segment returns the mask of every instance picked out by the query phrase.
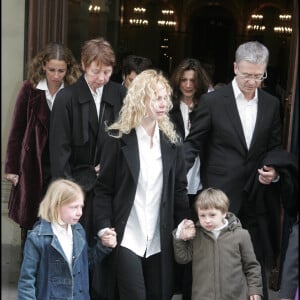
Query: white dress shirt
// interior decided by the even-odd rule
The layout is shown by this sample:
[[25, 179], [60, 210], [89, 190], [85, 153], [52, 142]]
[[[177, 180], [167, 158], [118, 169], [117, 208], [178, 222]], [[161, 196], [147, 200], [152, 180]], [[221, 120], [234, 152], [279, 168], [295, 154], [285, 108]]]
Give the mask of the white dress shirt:
[[[187, 188], [188, 194], [193, 194], [193, 195], [197, 194], [198, 191], [202, 189], [202, 185], [200, 179], [200, 159], [198, 155], [195, 159], [194, 163], [190, 170], [188, 171], [187, 175], [187, 179], [188, 183]], [[184, 126], [185, 132], [185, 139], [188, 134], [189, 134], [190, 130], [190, 122], [189, 117], [190, 109], [188, 105], [182, 101], [180, 103], [180, 108], [183, 119]]]
[[72, 229], [70, 224], [68, 224], [67, 229], [67, 230], [58, 224], [59, 223], [52, 222], [51, 225], [54, 235], [56, 235], [61, 246], [66, 256], [66, 257], [71, 270], [72, 269], [72, 265], [73, 247], [73, 236]]
[[62, 82], [61, 86], [59, 88], [56, 93], [52, 96], [49, 91], [46, 79], [42, 79], [44, 80], [39, 81], [38, 85], [36, 87], [37, 89], [45, 91], [45, 95], [48, 106], [51, 112], [55, 98], [59, 90], [61, 90], [64, 86], [64, 82]]
[[125, 229], [124, 235], [120, 246], [126, 247], [141, 257], [148, 257], [161, 251], [160, 234], [160, 208], [163, 182], [162, 161], [160, 143], [160, 138], [158, 125], [156, 124], [152, 148], [151, 145], [151, 138], [142, 126], [137, 127], [136, 129], [139, 151], [140, 169], [135, 198]]
[[89, 85], [86, 79], [86, 77], [84, 77], [90, 89], [92, 96], [93, 96], [96, 107], [97, 113], [98, 118], [99, 118], [100, 108], [102, 96], [103, 90], [103, 86], [100, 87], [96, 89], [96, 92], [93, 91]]
[[232, 84], [238, 110], [243, 129], [246, 142], [248, 149], [249, 149], [251, 142], [256, 122], [257, 112], [258, 97], [257, 96], [257, 89], [255, 90], [255, 94], [253, 98], [250, 100], [245, 99], [244, 95], [243, 94], [240, 90], [236, 82], [236, 81], [235, 77], [232, 83]]

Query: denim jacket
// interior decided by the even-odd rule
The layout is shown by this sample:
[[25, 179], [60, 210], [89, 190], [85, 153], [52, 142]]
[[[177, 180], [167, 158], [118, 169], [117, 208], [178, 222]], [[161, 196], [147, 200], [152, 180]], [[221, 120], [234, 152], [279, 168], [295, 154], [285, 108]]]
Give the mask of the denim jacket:
[[[44, 220], [40, 220], [31, 232], [29, 231], [25, 245], [24, 252], [24, 256], [18, 284], [18, 300], [25, 300], [89, 300], [89, 267], [88, 246], [86, 241], [85, 232], [80, 222], [72, 226], [73, 236], [73, 244], [72, 271], [70, 268], [63, 250], [57, 238], [54, 234], [51, 227], [51, 223]], [[112, 250], [105, 247], [101, 247], [99, 242], [92, 250], [93, 256], [91, 262], [92, 266]]]

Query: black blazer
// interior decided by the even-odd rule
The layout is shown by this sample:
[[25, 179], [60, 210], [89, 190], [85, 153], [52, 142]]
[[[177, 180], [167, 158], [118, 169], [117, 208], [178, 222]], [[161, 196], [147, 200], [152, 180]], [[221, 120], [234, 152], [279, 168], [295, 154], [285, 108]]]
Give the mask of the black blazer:
[[233, 91], [232, 83], [215, 91], [201, 95], [200, 104], [195, 111], [195, 120], [192, 124], [191, 131], [184, 144], [186, 162], [188, 170], [192, 165], [195, 156], [200, 153], [201, 165], [200, 175], [203, 188], [210, 187], [220, 188], [226, 193], [230, 200], [230, 206], [229, 210], [236, 214], [239, 212], [242, 204], [247, 198], [247, 193], [243, 190], [248, 179], [252, 174], [257, 172], [257, 162], [261, 160], [267, 152], [273, 149], [281, 147], [281, 135], [280, 104], [278, 99], [262, 90], [258, 88], [258, 105], [257, 118], [252, 140], [249, 151], [247, 147]]
[[[174, 125], [177, 133], [180, 137], [182, 141], [182, 143], [185, 139], [185, 132], [184, 123], [182, 115], [180, 108], [180, 105], [176, 104], [175, 103], [172, 109], [169, 113], [170, 118]], [[192, 110], [189, 114], [189, 119], [191, 124], [193, 124], [195, 122], [196, 116], [195, 110]]]
[[[120, 84], [112, 82], [108, 82], [103, 89], [99, 118], [98, 118], [93, 97], [83, 75], [75, 84], [61, 90], [57, 95], [52, 110], [50, 122], [50, 157], [52, 178], [56, 178], [61, 177], [65, 178], [72, 177], [72, 169], [79, 165], [97, 165], [100, 160], [101, 149], [104, 142], [104, 136], [105, 124], [109, 124], [116, 120], [120, 110], [127, 90]], [[95, 159], [96, 143], [97, 145], [97, 154]]]
[[[118, 244], [122, 241], [124, 231], [135, 197], [139, 174], [140, 167], [138, 143], [135, 129], [128, 134], [119, 139], [110, 136], [103, 147], [101, 159], [101, 169], [95, 189], [94, 208], [94, 223], [97, 231], [106, 227], [112, 227], [116, 228]], [[161, 200], [160, 214], [161, 251], [162, 265], [163, 299], [171, 299], [172, 285], [172, 270], [174, 262], [173, 256], [172, 235], [172, 231], [183, 218], [188, 217], [188, 200], [186, 192], [186, 185], [185, 166], [183, 156], [182, 145], [178, 146], [171, 144], [160, 132], [160, 140], [162, 156], [163, 172], [163, 188]], [[117, 251], [118, 247], [114, 250]]]

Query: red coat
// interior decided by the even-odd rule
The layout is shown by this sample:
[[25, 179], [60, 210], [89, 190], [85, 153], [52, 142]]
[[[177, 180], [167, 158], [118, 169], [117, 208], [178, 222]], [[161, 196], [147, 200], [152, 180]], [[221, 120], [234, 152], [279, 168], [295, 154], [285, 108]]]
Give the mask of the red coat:
[[24, 81], [17, 98], [13, 116], [12, 125], [8, 141], [5, 165], [5, 173], [19, 174], [19, 182], [16, 187], [12, 187], [8, 205], [9, 212], [8, 215], [23, 228], [31, 229], [37, 218], [38, 208], [43, 196], [42, 156], [48, 141], [48, 135], [50, 112], [46, 101], [45, 92], [32, 87], [28, 81]]

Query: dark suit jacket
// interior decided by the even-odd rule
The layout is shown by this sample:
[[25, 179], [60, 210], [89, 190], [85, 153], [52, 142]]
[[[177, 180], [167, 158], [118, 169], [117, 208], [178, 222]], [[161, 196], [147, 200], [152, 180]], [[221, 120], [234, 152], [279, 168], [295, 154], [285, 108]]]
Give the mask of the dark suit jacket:
[[[94, 221], [97, 231], [106, 227], [112, 227], [116, 228], [118, 244], [122, 241], [124, 231], [135, 197], [140, 167], [137, 138], [135, 129], [128, 134], [119, 139], [109, 136], [102, 150], [101, 165], [101, 171], [95, 188], [94, 209]], [[160, 139], [163, 168], [163, 187], [160, 210], [161, 253], [162, 265], [163, 299], [171, 299], [172, 283], [172, 269], [174, 262], [173, 258], [172, 237], [172, 231], [175, 227], [184, 217], [188, 217], [188, 199], [186, 193], [186, 180], [182, 146], [176, 146], [167, 141], [161, 132]]]
[[[176, 104], [175, 104], [172, 109], [169, 113], [170, 118], [174, 125], [177, 133], [180, 137], [183, 142], [185, 139], [185, 132], [184, 123], [182, 115], [180, 108], [180, 105]], [[194, 110], [189, 113], [189, 119], [191, 124], [193, 124], [195, 122], [196, 118], [196, 114]]]
[[47, 148], [46, 147], [48, 142], [50, 111], [46, 102], [45, 91], [33, 88], [28, 81], [24, 81], [17, 98], [14, 110], [12, 125], [8, 141], [5, 165], [5, 173], [19, 174], [19, 182], [17, 186], [12, 188], [9, 200], [9, 217], [21, 226], [27, 229], [31, 229], [37, 220], [38, 209], [44, 193], [43, 186], [45, 179], [43, 177], [44, 166], [42, 161], [49, 161]]
[[[104, 87], [101, 102], [99, 117], [98, 118], [94, 99], [83, 75], [77, 82], [70, 86], [65, 88], [58, 93], [52, 109], [50, 124], [50, 133], [49, 146], [50, 152], [51, 174], [53, 179], [60, 178], [67, 178], [76, 181], [86, 190], [85, 205], [80, 221], [85, 229], [89, 246], [94, 243], [93, 237], [95, 234], [92, 222], [93, 220], [92, 216], [93, 182], [87, 191], [86, 187], [91, 179], [95, 183], [96, 175], [93, 167], [100, 163], [100, 159], [102, 146], [105, 142], [105, 124], [109, 125], [117, 119], [120, 110], [127, 90], [120, 84], [112, 82], [108, 82]], [[75, 178], [75, 169], [77, 174]]]
[[[185, 138], [185, 134], [184, 123], [180, 108], [180, 105], [175, 104], [169, 114], [171, 121], [174, 123], [177, 134], [181, 137], [181, 138], [183, 142]], [[191, 124], [194, 122], [195, 118], [195, 112], [193, 111], [189, 113], [189, 116]]]
[[[258, 160], [256, 169], [261, 168], [265, 165], [274, 167], [280, 176], [279, 182], [268, 185], [261, 184], [258, 179], [258, 172], [249, 177], [244, 190], [248, 193], [247, 202], [244, 206], [244, 210], [248, 211], [248, 216], [252, 211], [252, 217], [255, 217], [258, 225], [261, 238], [260, 245], [265, 250], [265, 254], [270, 258], [275, 257], [279, 255], [284, 256], [285, 248], [287, 237], [284, 229], [287, 226], [286, 221], [280, 222], [281, 206], [291, 218], [296, 217], [298, 212], [299, 185], [298, 182], [298, 162], [297, 157], [283, 149], [275, 149], [267, 153], [260, 162]], [[282, 230], [281, 239], [280, 236], [280, 230]]]
[[[50, 124], [50, 157], [52, 178], [57, 178], [61, 177], [65, 178], [72, 177], [72, 169], [80, 165], [97, 165], [100, 160], [101, 149], [104, 142], [104, 137], [105, 123], [109, 124], [116, 120], [121, 107], [126, 93], [125, 88], [119, 84], [112, 82], [108, 82], [103, 89], [99, 118], [101, 122], [100, 126], [93, 97], [83, 76], [74, 84], [61, 90], [57, 95], [52, 110]], [[95, 156], [96, 144], [98, 148], [96, 158]]]
[[215, 91], [203, 95], [200, 100], [200, 104], [196, 110], [195, 122], [192, 125], [190, 133], [184, 144], [187, 167], [191, 167], [195, 157], [200, 151], [201, 167], [201, 181], [204, 188], [209, 187], [214, 187], [222, 189], [230, 199], [230, 206], [229, 210], [236, 214], [238, 214], [242, 204], [247, 198], [247, 194], [243, 189], [249, 177], [255, 172], [257, 172], [257, 162], [260, 161], [267, 152], [273, 149], [281, 147], [281, 129], [279, 100], [271, 95], [258, 88], [258, 105], [257, 118], [252, 140], [249, 151], [247, 148], [239, 115], [233, 91], [232, 84], [228, 85]]

